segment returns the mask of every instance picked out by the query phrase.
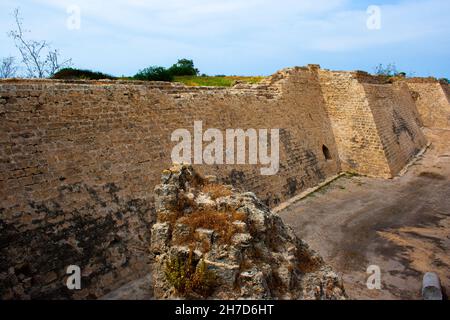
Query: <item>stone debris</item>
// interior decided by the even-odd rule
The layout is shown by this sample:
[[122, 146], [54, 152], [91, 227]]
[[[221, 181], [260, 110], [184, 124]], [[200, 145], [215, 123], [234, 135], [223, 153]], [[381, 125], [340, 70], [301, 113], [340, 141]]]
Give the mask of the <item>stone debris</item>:
[[151, 250], [155, 255], [153, 270], [154, 296], [159, 299], [187, 298], [232, 299], [347, 299], [341, 279], [323, 260], [317, 253], [310, 249], [306, 243], [296, 237], [292, 229], [284, 224], [280, 217], [275, 214], [252, 193], [240, 193], [231, 186], [223, 186], [216, 184], [214, 177], [202, 178], [189, 165], [174, 165], [172, 168], [163, 172], [161, 182], [155, 189], [155, 199], [157, 211], [157, 223], [152, 226]]
[[442, 290], [441, 288], [439, 276], [437, 274], [432, 272], [429, 272], [424, 275], [422, 289], [422, 296], [424, 300], [435, 300], [442, 301], [443, 299]]

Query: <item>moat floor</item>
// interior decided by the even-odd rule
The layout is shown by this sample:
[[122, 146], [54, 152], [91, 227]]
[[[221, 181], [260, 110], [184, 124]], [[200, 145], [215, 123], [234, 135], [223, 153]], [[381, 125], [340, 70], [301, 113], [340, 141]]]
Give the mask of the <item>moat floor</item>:
[[148, 300], [152, 299], [153, 294], [152, 293], [152, 278], [150, 273], [144, 277], [131, 282], [117, 289], [102, 297], [101, 300]]
[[[424, 273], [430, 271], [437, 272], [448, 296], [450, 289], [450, 130], [426, 130], [427, 137], [432, 144], [428, 150], [408, 171], [404, 176], [389, 180], [376, 179], [361, 177], [343, 177], [330, 185], [280, 212], [284, 221], [293, 227], [298, 236], [303, 239], [342, 275], [347, 292], [352, 299], [421, 299], [420, 292]], [[370, 265], [380, 266], [382, 286], [381, 290], [367, 290], [366, 282], [369, 275], [365, 272]]]

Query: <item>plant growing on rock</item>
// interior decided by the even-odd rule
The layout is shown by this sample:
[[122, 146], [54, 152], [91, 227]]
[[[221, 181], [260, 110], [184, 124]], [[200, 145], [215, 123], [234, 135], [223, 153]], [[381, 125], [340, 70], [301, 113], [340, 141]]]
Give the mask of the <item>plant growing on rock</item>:
[[180, 257], [175, 256], [166, 262], [165, 273], [166, 278], [170, 284], [174, 287], [178, 294], [185, 297], [195, 297], [199, 295], [202, 297], [208, 297], [217, 285], [216, 275], [212, 271], [208, 270], [206, 263], [203, 259], [196, 263], [193, 258], [193, 253], [190, 249], [187, 260], [185, 260]]
[[203, 186], [201, 191], [210, 195], [213, 200], [215, 200], [221, 197], [226, 197], [231, 195], [232, 191], [228, 188], [222, 185], [214, 183], [208, 183]]
[[226, 211], [222, 212], [214, 210], [206, 209], [204, 210], [200, 210], [193, 213], [188, 216], [182, 217], [179, 222], [189, 227], [190, 231], [189, 236], [184, 239], [184, 241], [195, 241], [195, 231], [199, 229], [213, 230], [221, 243], [229, 244], [232, 238], [239, 230], [233, 222], [245, 219], [242, 213]]
[[158, 216], [151, 233], [151, 250], [155, 256], [153, 267], [154, 296], [161, 299], [172, 299], [180, 296], [218, 299], [345, 299], [346, 295], [340, 277], [305, 243], [296, 237], [292, 229], [285, 225], [279, 216], [273, 213], [252, 193], [238, 193], [235, 189], [213, 185], [213, 177], [200, 179], [191, 165], [176, 165], [163, 172], [160, 185], [155, 188], [155, 205]]

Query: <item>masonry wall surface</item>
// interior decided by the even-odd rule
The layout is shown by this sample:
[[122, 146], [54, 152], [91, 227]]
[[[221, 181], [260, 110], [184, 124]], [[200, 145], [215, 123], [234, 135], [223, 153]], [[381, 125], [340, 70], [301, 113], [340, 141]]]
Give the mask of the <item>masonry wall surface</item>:
[[441, 86], [444, 88], [444, 92], [446, 93], [447, 100], [449, 101], [450, 104], [450, 84], [445, 85]]
[[390, 84], [384, 84], [362, 83], [368, 100], [382, 145], [383, 150], [392, 176], [397, 175], [414, 156], [426, 146], [427, 141], [420, 127], [417, 112], [414, 101], [406, 84], [401, 82]]
[[[261, 176], [260, 165], [201, 165], [196, 167], [201, 173], [217, 175], [220, 181], [254, 192], [270, 206], [274, 206], [342, 171], [350, 171], [368, 175], [388, 178], [396, 174], [425, 143], [419, 127], [423, 114], [417, 107], [406, 84], [384, 84], [374, 78], [356, 73], [323, 71], [316, 67], [283, 69], [257, 85], [237, 85], [232, 88], [200, 88], [157, 82], [0, 80], [0, 276], [0, 298], [96, 298], [128, 281], [149, 272], [150, 227], [154, 221], [153, 188], [159, 181], [161, 171], [171, 165], [171, 152], [176, 143], [170, 140], [173, 130], [184, 128], [193, 133], [194, 121], [202, 121], [203, 129], [280, 129], [280, 171], [274, 176]], [[80, 265], [82, 272], [82, 290], [70, 291], [64, 285], [68, 265]], [[329, 150], [328, 160], [323, 150]]]
[[423, 125], [427, 127], [435, 128], [450, 129], [450, 104], [449, 85], [441, 83], [434, 79], [425, 79], [417, 78], [408, 80], [407, 84], [416, 102], [416, 105], [420, 115]]
[[399, 173], [412, 158], [416, 154], [426, 146], [427, 141], [420, 128], [422, 122], [421, 117], [409, 88], [404, 81], [395, 82], [383, 77], [375, 77], [363, 72], [339, 72], [323, 70], [319, 70], [320, 79], [326, 102], [327, 109], [332, 125], [343, 170], [370, 176], [390, 178]]
[[330, 118], [337, 145], [339, 155], [341, 162], [341, 166], [344, 171], [354, 172], [369, 176], [391, 177], [391, 171], [384, 152], [383, 146], [365, 89], [352, 73], [346, 72], [335, 72], [320, 70], [319, 74], [328, 114]]
[[[194, 121], [203, 121], [203, 128], [280, 129], [280, 172], [274, 176], [261, 177], [258, 166], [200, 166], [201, 173], [218, 175], [221, 181], [255, 192], [271, 206], [275, 205], [341, 171], [335, 142], [316, 73], [306, 69], [288, 69], [275, 75], [259, 86], [238, 86], [232, 89], [208, 88], [189, 88], [179, 85], [152, 83], [25, 81], [0, 81], [0, 173], [0, 295], [2, 299], [21, 298], [96, 298], [127, 281], [148, 273], [150, 228], [153, 221], [153, 188], [158, 183], [161, 171], [171, 165], [171, 133], [178, 128], [192, 129]], [[64, 285], [68, 265], [79, 265], [82, 271], [82, 290], [70, 291]], [[333, 160], [326, 160], [322, 150], [324, 144], [329, 150]]]

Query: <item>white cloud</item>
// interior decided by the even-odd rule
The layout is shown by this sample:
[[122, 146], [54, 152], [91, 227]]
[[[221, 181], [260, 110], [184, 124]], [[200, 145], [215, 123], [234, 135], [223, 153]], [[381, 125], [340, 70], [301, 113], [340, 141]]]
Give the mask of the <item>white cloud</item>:
[[[66, 7], [75, 4], [81, 7], [83, 23], [86, 28], [84, 36], [88, 37], [88, 32], [116, 35], [123, 33], [127, 37], [143, 37], [195, 44], [201, 42], [214, 45], [218, 42], [228, 42], [233, 43], [259, 41], [263, 38], [275, 45], [281, 41], [292, 43], [301, 38], [303, 48], [322, 51], [342, 51], [406, 41], [448, 30], [450, 26], [446, 14], [450, 8], [450, 2], [441, 0], [406, 1], [393, 5], [381, 6], [382, 18], [382, 28], [379, 32], [366, 29], [367, 13], [363, 10], [350, 10], [350, 1], [340, 0], [246, 0], [168, 0], [164, 1], [124, 0], [97, 1], [87, 0], [31, 0], [36, 4], [58, 9], [62, 13], [58, 22], [61, 29]], [[48, 22], [54, 32], [58, 32], [54, 22]]]
[[[390, 5], [382, 5], [382, 30], [372, 31], [366, 28], [367, 10], [356, 0], [152, 0], [113, 0], [107, 1], [79, 0], [25, 0], [20, 3], [27, 24], [35, 37], [49, 40], [63, 52], [74, 58], [76, 64], [116, 73], [129, 73], [149, 63], [167, 65], [179, 57], [192, 57], [204, 72], [230, 73], [247, 72], [260, 73], [273, 72], [275, 67], [318, 62], [319, 57], [331, 63], [336, 56], [342, 57], [340, 61], [358, 59], [363, 55], [379, 64], [383, 53], [406, 53], [418, 52], [432, 40], [433, 46], [426, 49], [441, 53], [450, 52], [449, 36], [450, 24], [447, 14], [450, 10], [450, 0], [427, 0], [395, 1]], [[81, 31], [71, 31], [65, 28], [66, 8], [73, 3], [81, 7]], [[6, 31], [11, 21], [6, 12], [10, 12], [16, 5], [16, 1], [2, 0], [0, 4], [0, 27]], [[1, 45], [0, 56], [6, 54], [6, 46]], [[4, 35], [0, 33], [0, 41], [7, 42]]]
[[406, 1], [393, 5], [387, 5], [381, 6], [381, 30], [370, 30], [366, 27], [367, 13], [362, 11], [350, 11], [336, 12], [324, 22], [324, 26], [320, 31], [319, 36], [310, 42], [312, 49], [316, 49], [322, 51], [351, 51], [357, 49], [374, 48], [391, 44], [404, 44], [409, 42], [418, 41], [428, 38], [443, 36], [442, 40], [448, 39], [448, 33], [450, 29], [450, 21], [446, 16], [450, 9], [450, 1], [430, 0], [432, 1]]

